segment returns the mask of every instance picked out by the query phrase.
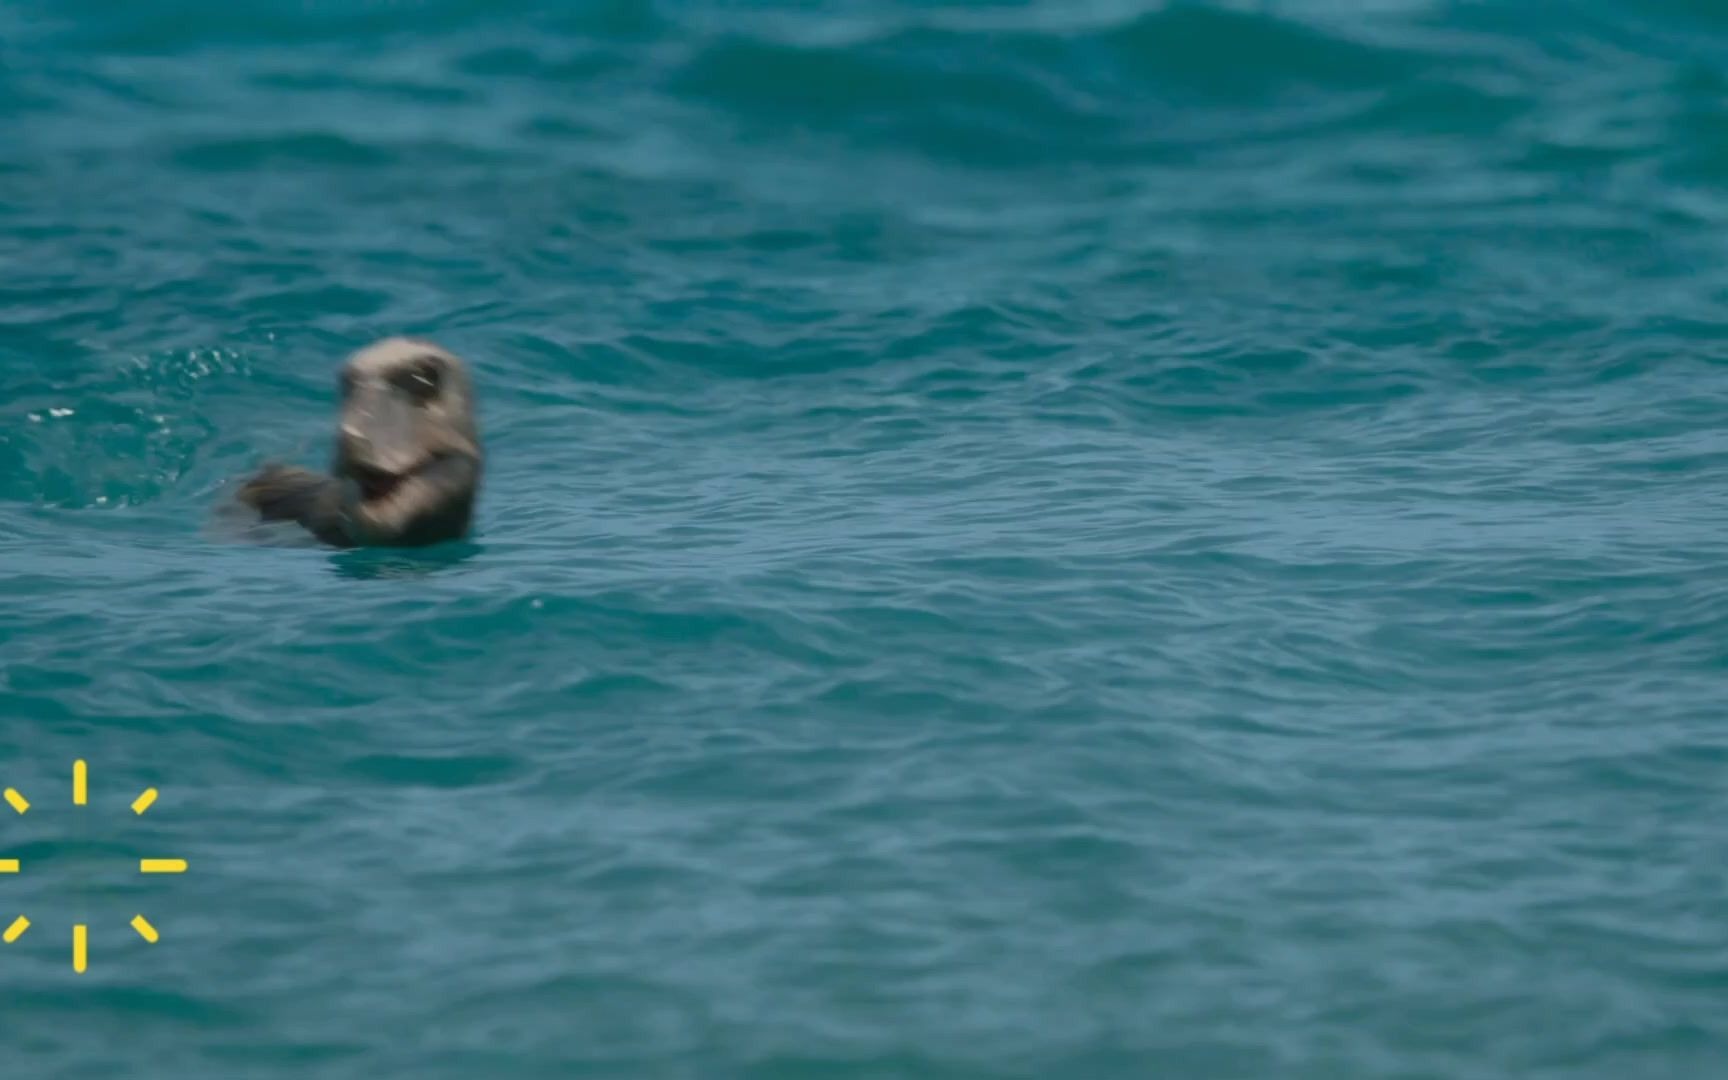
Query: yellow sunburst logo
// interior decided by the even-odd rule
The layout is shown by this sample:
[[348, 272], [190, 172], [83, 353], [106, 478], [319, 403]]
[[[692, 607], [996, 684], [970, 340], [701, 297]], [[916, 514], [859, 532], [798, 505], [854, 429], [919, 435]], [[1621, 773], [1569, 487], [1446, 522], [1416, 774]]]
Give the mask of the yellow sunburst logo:
[[[88, 925], [81, 923], [73, 926], [72, 969], [80, 975], [88, 968]], [[188, 867], [187, 860], [172, 858], [146, 858], [139, 861], [139, 873], [144, 874], [176, 874], [185, 872]], [[73, 766], [73, 804], [85, 807], [88, 803], [88, 767], [84, 760], [76, 760]], [[0, 935], [0, 941], [9, 944], [17, 941], [32, 925], [27, 916], [19, 915]], [[141, 912], [129, 922], [137, 934], [148, 943], [155, 944], [160, 938], [159, 933]], [[19, 816], [27, 813], [32, 806], [21, 793], [9, 786], [0, 796]], [[133, 801], [130, 808], [140, 817], [156, 802], [159, 792], [154, 788], [148, 788]], [[0, 874], [18, 874], [21, 870], [20, 860], [0, 858]]]

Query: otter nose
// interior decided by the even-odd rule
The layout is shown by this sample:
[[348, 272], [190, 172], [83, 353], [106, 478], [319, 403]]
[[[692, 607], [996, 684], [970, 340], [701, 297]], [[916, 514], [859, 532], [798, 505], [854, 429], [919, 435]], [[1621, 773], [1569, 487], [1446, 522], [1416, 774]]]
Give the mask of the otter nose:
[[417, 416], [412, 405], [384, 392], [370, 393], [355, 394], [338, 423], [339, 438], [349, 461], [392, 473], [406, 473], [415, 467], [426, 454], [418, 430]]

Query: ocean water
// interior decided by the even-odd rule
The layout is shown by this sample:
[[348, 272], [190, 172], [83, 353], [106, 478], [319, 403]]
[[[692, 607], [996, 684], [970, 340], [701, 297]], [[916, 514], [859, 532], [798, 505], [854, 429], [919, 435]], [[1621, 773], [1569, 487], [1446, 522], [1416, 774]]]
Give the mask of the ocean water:
[[[5, 0], [0, 27], [0, 775], [30, 810], [0, 809], [0, 928], [30, 925], [0, 948], [0, 1076], [59, 1077], [1180, 1078], [1720, 1077], [1728, 1067], [1728, 444], [1728, 8], [1707, 0], [849, 3], [425, 0]], [[237, 479], [266, 459], [325, 460], [342, 357], [380, 335], [430, 335], [474, 366], [490, 462], [473, 538], [427, 551], [345, 551], [240, 542], [211, 525]], [[171, 856], [186, 874], [141, 876], [138, 860]], [[88, 804], [73, 802], [73, 761], [87, 762]]]

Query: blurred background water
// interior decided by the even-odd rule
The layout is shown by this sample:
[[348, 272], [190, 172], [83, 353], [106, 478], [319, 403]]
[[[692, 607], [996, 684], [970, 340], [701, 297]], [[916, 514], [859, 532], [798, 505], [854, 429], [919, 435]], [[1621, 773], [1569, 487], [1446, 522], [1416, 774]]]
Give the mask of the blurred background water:
[[[0, 27], [0, 780], [35, 804], [23, 818], [0, 808], [0, 921], [33, 920], [0, 954], [0, 1072], [9, 1077], [1715, 1077], [1727, 1063], [1728, 583], [1722, 564], [1728, 205], [1728, 9], [1712, 0], [835, 3], [429, 0], [5, 0]], [[473, 542], [419, 555], [239, 545], [209, 527], [233, 480], [269, 456], [323, 461], [342, 356], [398, 331], [434, 336], [474, 364], [491, 462]], [[179, 855], [190, 874], [139, 879], [135, 859]], [[70, 804], [72, 759], [90, 761], [91, 806]], [[91, 926], [90, 971], [71, 972], [70, 932]], [[148, 946], [125, 923], [141, 912], [162, 934]], [[126, 807], [148, 785], [163, 796], [142, 818]]]

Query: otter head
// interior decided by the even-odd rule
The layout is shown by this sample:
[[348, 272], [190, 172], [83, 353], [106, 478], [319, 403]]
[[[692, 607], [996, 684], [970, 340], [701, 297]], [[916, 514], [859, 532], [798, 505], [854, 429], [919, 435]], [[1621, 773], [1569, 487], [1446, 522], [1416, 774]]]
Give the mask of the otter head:
[[393, 337], [367, 347], [350, 357], [341, 374], [342, 403], [332, 471], [342, 487], [342, 514], [354, 543], [414, 546], [455, 538], [466, 534], [481, 473], [481, 449], [467, 367], [455, 355], [429, 342]]

